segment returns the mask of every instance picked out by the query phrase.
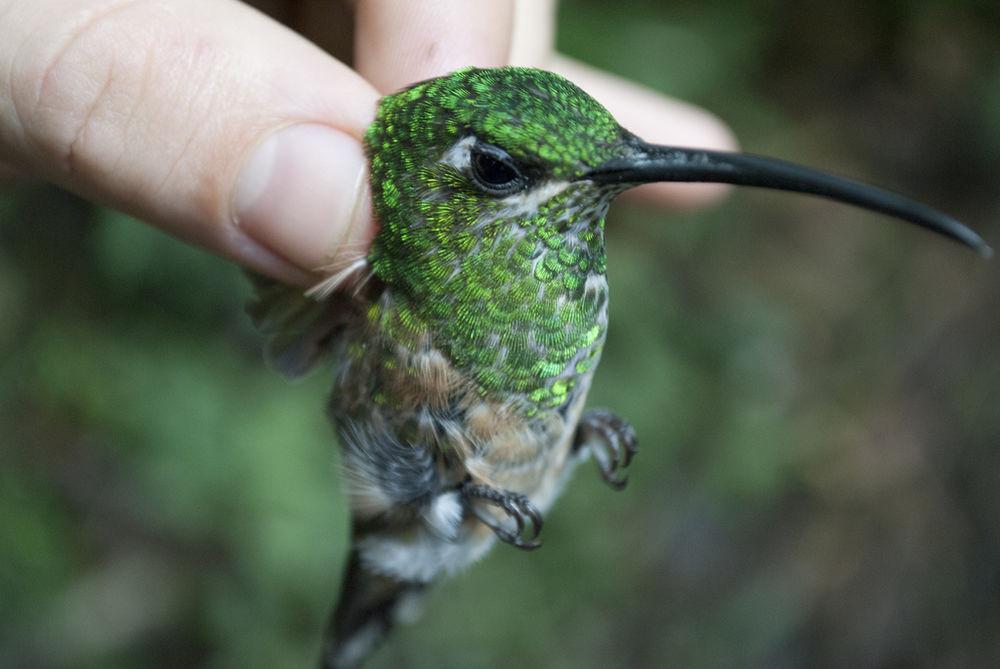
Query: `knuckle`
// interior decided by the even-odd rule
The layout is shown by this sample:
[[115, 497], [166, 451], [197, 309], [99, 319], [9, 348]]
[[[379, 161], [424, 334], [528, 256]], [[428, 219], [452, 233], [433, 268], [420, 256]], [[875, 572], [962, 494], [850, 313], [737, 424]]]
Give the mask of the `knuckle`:
[[116, 43], [106, 39], [110, 14], [88, 17], [78, 14], [64, 17], [47, 27], [46, 32], [24, 44], [18, 55], [11, 84], [12, 98], [28, 144], [50, 168], [72, 170], [78, 157], [74, 152], [87, 137], [89, 128], [106, 113], [112, 111], [109, 106], [125, 106], [129, 102], [120, 96], [110, 96], [116, 76], [117, 49], [107, 47]]
[[[48, 171], [71, 175], [82, 172], [89, 177], [101, 177], [101, 171], [135, 159], [155, 134], [147, 131], [157, 123], [157, 115], [170, 114], [171, 105], [157, 103], [157, 79], [174, 78], [167, 70], [174, 66], [157, 35], [156, 21], [149, 21], [149, 10], [155, 10], [157, 4], [141, 0], [112, 3], [105, 11], [86, 16], [68, 17], [49, 29], [58, 39], [35, 39], [22, 50], [12, 92], [29, 146]], [[161, 156], [160, 165], [168, 164], [177, 156]], [[150, 188], [149, 184], [132, 184], [133, 189]]]

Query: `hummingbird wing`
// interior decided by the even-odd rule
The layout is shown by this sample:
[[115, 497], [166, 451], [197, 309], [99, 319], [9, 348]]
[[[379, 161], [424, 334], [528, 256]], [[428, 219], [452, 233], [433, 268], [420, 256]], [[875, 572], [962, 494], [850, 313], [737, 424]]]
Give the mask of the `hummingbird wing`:
[[308, 297], [303, 290], [251, 272], [246, 272], [254, 287], [254, 298], [248, 303], [246, 310], [256, 327], [266, 338], [264, 353], [268, 363], [287, 378], [296, 379], [307, 374], [326, 358], [331, 351], [337, 334], [351, 318], [357, 308], [352, 298], [335, 293], [318, 300]]

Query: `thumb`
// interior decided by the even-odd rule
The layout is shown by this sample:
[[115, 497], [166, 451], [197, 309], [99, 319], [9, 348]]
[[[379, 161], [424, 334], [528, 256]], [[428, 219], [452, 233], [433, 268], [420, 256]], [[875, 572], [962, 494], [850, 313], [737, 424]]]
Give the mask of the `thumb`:
[[233, 0], [114, 3], [89, 0], [0, 0], [0, 71], [9, 72], [8, 86], [0, 88], [0, 162], [35, 174], [75, 192], [123, 210], [251, 268], [288, 282], [307, 283], [313, 270], [340, 263], [347, 255], [365, 252], [374, 232], [361, 137], [374, 115], [377, 93], [361, 77], [289, 30]]

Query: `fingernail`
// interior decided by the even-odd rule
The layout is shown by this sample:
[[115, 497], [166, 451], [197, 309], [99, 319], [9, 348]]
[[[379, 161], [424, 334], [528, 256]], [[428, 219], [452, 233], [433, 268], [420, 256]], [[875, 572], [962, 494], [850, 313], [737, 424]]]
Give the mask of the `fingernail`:
[[301, 268], [311, 271], [330, 266], [349, 254], [365, 253], [374, 233], [367, 182], [367, 163], [361, 143], [354, 137], [328, 126], [317, 124], [301, 124], [283, 128], [261, 142], [251, 153], [240, 173], [234, 197], [234, 213], [237, 226], [251, 238]]

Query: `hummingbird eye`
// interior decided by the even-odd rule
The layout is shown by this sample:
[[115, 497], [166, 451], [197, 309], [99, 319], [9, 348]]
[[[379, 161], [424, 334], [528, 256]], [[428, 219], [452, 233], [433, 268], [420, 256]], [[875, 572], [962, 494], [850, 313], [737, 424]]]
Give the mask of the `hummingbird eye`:
[[489, 144], [479, 143], [472, 148], [470, 159], [472, 177], [478, 186], [483, 190], [492, 195], [508, 195], [524, 189], [528, 184], [528, 178], [514, 160], [507, 152], [500, 148]]

